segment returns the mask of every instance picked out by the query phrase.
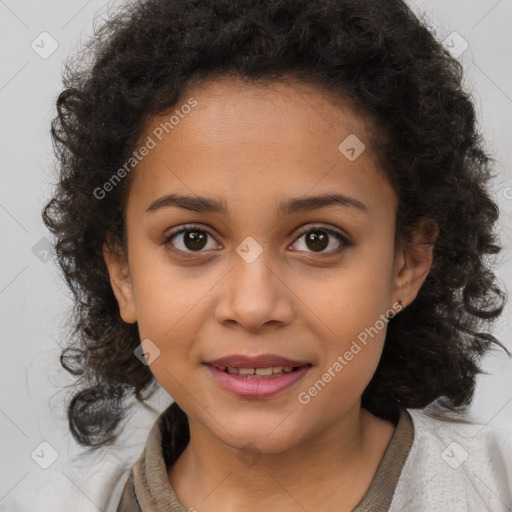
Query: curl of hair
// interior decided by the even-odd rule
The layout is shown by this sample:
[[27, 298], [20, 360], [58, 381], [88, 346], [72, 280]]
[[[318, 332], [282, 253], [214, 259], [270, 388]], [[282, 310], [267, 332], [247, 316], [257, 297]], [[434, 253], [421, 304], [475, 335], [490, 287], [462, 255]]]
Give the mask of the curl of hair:
[[[120, 244], [124, 239], [123, 205], [131, 180], [126, 179], [100, 200], [94, 194], [136, 150], [138, 137], [150, 116], [168, 112], [183, 95], [187, 85], [226, 76], [271, 83], [291, 77], [313, 84], [348, 100], [378, 128], [371, 142], [383, 170], [399, 196], [396, 237], [412, 240], [416, 224], [421, 217], [433, 218], [439, 227], [431, 270], [415, 301], [389, 321], [381, 362], [362, 397], [362, 405], [382, 418], [396, 419], [397, 403], [409, 408], [431, 408], [434, 416], [464, 412], [471, 401], [482, 355], [496, 345], [506, 349], [489, 331], [490, 324], [500, 315], [506, 300], [487, 259], [501, 250], [494, 231], [499, 209], [486, 190], [493, 170], [478, 133], [472, 99], [462, 88], [462, 66], [448, 54], [402, 0], [139, 0], [127, 4], [111, 17], [95, 33], [82, 52], [67, 64], [52, 126], [54, 148], [59, 164], [59, 185], [42, 213], [45, 223], [54, 235], [58, 262], [75, 299], [73, 341], [61, 354], [61, 365], [78, 377], [81, 388], [67, 406], [72, 435], [83, 445], [98, 447], [114, 440], [124, 412], [123, 403], [130, 394], [143, 403], [142, 391], [155, 384], [153, 374], [132, 353], [140, 343], [137, 326], [122, 322], [101, 251], [109, 233]], [[171, 412], [175, 422], [186, 425], [186, 415], [176, 405]]]

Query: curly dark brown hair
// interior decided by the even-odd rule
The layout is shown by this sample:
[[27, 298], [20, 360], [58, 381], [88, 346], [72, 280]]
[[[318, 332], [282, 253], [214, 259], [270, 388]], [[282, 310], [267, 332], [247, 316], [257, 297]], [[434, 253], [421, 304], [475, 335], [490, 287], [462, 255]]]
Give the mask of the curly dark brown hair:
[[[59, 174], [57, 189], [43, 211], [44, 222], [54, 235], [57, 259], [75, 299], [72, 338], [61, 354], [61, 365], [77, 377], [75, 394], [67, 406], [71, 432], [79, 444], [94, 448], [115, 442], [126, 414], [128, 397], [142, 403], [158, 388], [151, 371], [133, 355], [140, 342], [137, 326], [122, 322], [101, 251], [109, 233], [122, 245], [124, 238], [123, 207], [130, 184], [129, 176], [100, 201], [93, 192], [106, 183], [131, 155], [149, 117], [170, 111], [186, 86], [226, 75], [273, 82], [291, 77], [323, 87], [350, 101], [380, 129], [371, 144], [399, 199], [395, 236], [407, 241], [420, 217], [434, 218], [439, 228], [431, 270], [414, 302], [389, 321], [383, 353], [378, 367], [362, 398], [362, 406], [383, 418], [396, 418], [397, 403], [409, 408], [428, 408], [430, 414], [456, 422], [471, 402], [482, 356], [496, 345], [508, 351], [488, 330], [502, 312], [506, 297], [491, 269], [492, 257], [501, 250], [495, 229], [499, 209], [488, 193], [488, 181], [494, 177], [492, 161], [484, 148], [470, 94], [462, 89], [463, 66], [449, 54], [402, 0], [139, 0], [127, 4], [96, 30], [80, 54], [69, 61], [63, 74], [64, 90], [59, 94], [52, 133]], [[172, 414], [177, 425], [187, 425], [185, 413], [175, 405]]]

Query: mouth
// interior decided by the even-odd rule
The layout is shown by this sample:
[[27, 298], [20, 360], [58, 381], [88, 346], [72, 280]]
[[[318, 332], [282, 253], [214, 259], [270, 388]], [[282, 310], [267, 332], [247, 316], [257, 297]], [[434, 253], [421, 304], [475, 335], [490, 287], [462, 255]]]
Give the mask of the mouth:
[[297, 360], [274, 354], [249, 355], [241, 354], [235, 354], [227, 356], [221, 357], [214, 360], [207, 361], [204, 363], [220, 368], [250, 369], [273, 368], [290, 368], [299, 367], [310, 363], [306, 361]]
[[249, 368], [229, 366], [216, 366], [214, 365], [217, 370], [224, 372], [230, 375], [236, 376], [249, 379], [271, 379], [280, 377], [286, 374], [294, 372], [305, 366], [310, 366], [309, 362], [307, 365], [293, 366], [287, 366], [285, 367], [281, 366]]
[[204, 364], [215, 382], [223, 389], [232, 394], [245, 398], [269, 398], [287, 390], [304, 377], [313, 365], [310, 363], [295, 361], [280, 357], [267, 355], [256, 358], [249, 358], [245, 356], [235, 356], [209, 362]]

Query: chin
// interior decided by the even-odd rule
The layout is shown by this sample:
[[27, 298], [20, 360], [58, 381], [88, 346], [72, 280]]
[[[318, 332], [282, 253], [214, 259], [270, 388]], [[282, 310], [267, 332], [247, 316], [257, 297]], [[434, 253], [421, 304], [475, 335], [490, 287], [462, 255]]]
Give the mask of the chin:
[[265, 421], [259, 422], [255, 421], [248, 425], [231, 428], [219, 432], [217, 428], [212, 433], [225, 444], [243, 453], [248, 452], [248, 456], [254, 452], [255, 455], [280, 453], [294, 447], [299, 441], [296, 436], [297, 433], [290, 430], [290, 424], [285, 425], [281, 418], [281, 426], [277, 421], [273, 427], [269, 427], [269, 422]]

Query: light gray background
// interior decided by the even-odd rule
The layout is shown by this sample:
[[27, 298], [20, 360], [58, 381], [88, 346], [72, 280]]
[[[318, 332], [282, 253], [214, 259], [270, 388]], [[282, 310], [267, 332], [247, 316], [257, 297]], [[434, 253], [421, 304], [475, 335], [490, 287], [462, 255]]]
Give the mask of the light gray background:
[[[48, 236], [41, 221], [40, 212], [51, 191], [53, 157], [49, 133], [50, 120], [54, 115], [54, 102], [61, 87], [60, 75], [65, 59], [91, 32], [95, 14], [99, 23], [108, 9], [105, 0], [31, 1], [0, 0], [0, 93], [2, 158], [1, 163], [0, 216], [1, 230], [0, 307], [2, 352], [0, 379], [2, 393], [0, 411], [1, 445], [0, 510], [87, 511], [105, 510], [108, 488], [121, 472], [129, 468], [140, 451], [155, 415], [139, 410], [120, 441], [120, 446], [89, 460], [76, 459], [80, 451], [67, 430], [64, 405], [71, 391], [62, 387], [73, 381], [60, 367], [58, 359], [70, 304], [69, 295], [53, 263], [45, 263], [44, 237]], [[441, 41], [457, 31], [470, 46], [459, 58], [466, 68], [466, 87], [473, 92], [483, 132], [497, 164], [499, 177], [493, 185], [502, 212], [500, 227], [505, 250], [500, 257], [499, 276], [510, 292], [512, 279], [512, 177], [511, 173], [512, 63], [512, 0], [466, 0], [416, 1], [411, 5], [420, 13], [424, 13]], [[480, 377], [472, 411], [475, 421], [512, 430], [512, 363], [495, 356], [486, 363], [492, 375]], [[511, 303], [496, 327], [495, 334], [512, 350]], [[160, 411], [170, 403], [168, 395], [162, 391], [149, 402]], [[43, 462], [53, 453], [43, 442], [49, 443], [58, 454], [57, 460], [47, 469], [41, 468], [33, 459]], [[31, 46], [34, 39], [40, 53], [51, 50], [51, 40], [41, 32], [48, 32], [58, 45], [55, 52], [43, 59]]]

